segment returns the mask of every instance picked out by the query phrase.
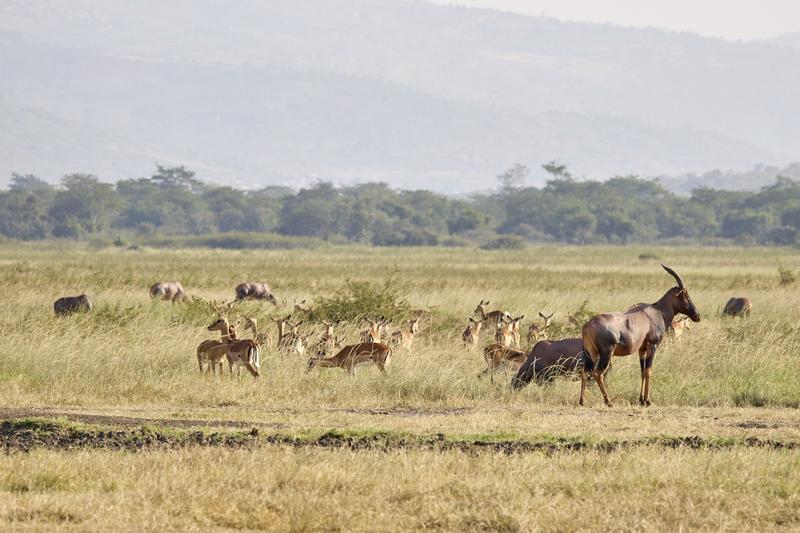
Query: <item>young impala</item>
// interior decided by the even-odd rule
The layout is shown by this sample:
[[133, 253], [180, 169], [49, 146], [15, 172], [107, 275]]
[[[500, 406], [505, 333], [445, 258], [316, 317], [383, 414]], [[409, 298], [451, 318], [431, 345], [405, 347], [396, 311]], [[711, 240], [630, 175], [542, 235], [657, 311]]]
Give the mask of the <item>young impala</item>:
[[[540, 312], [539, 315], [544, 321], [542, 325], [537, 324], [535, 322], [530, 325], [528, 331], [528, 340], [530, 344], [534, 344], [540, 340], [548, 339], [548, 333], [547, 331], [551, 324], [555, 312], [548, 316]], [[572, 320], [573, 317], [569, 316]]]
[[490, 302], [488, 301], [481, 300], [474, 310], [473, 314], [477, 314], [481, 317], [481, 321], [497, 325], [504, 320], [510, 321], [512, 319], [511, 315], [507, 312], [499, 310], [492, 311], [487, 313], [486, 308]]
[[409, 322], [409, 330], [400, 330], [393, 333], [391, 339], [391, 343], [406, 349], [410, 349], [413, 343], [414, 337], [419, 329], [419, 324], [420, 318], [419, 316]]
[[495, 342], [503, 346], [510, 346], [513, 344], [514, 338], [512, 330], [512, 325], [513, 321], [506, 321], [503, 319], [496, 325], [495, 334]]
[[482, 322], [469, 317], [468, 319], [469, 323], [466, 327], [462, 334], [462, 339], [464, 343], [465, 347], [473, 348], [478, 345]]
[[487, 364], [487, 368], [478, 375], [479, 378], [489, 373], [492, 383], [493, 381], [494, 373], [500, 370], [511, 370], [515, 372], [522, 366], [528, 356], [524, 351], [499, 344], [493, 344], [484, 349], [484, 358]]
[[326, 359], [324, 352], [320, 352], [308, 361], [307, 373], [316, 367], [331, 368], [341, 368], [347, 371], [349, 375], [354, 375], [358, 366], [375, 365], [382, 373], [386, 373], [386, 369], [390, 363], [392, 352], [391, 348], [385, 344], [369, 342], [346, 346], [336, 354]]
[[[252, 339], [244, 339], [242, 340], [235, 340], [212, 347], [207, 350], [208, 356], [213, 366], [218, 364], [221, 370], [222, 358], [227, 359], [231, 376], [235, 367], [237, 370], [237, 378], [241, 380], [241, 371], [242, 367], [246, 368], [255, 378], [259, 377], [260, 360], [259, 345], [257, 341]], [[229, 330], [229, 325], [227, 319], [220, 318], [208, 327], [209, 331], [218, 331], [223, 332]]]
[[382, 316], [377, 320], [373, 320], [368, 318], [364, 318], [365, 321], [369, 323], [370, 327], [369, 329], [361, 332], [360, 337], [362, 343], [372, 342], [375, 343], [381, 343], [382, 336], [389, 321]]

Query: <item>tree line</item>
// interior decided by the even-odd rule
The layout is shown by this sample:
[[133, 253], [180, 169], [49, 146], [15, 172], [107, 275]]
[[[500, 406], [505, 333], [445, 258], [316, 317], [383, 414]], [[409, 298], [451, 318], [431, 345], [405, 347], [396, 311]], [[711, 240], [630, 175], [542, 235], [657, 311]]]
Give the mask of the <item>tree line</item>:
[[525, 186], [528, 168], [518, 164], [497, 176], [499, 187], [493, 191], [461, 199], [422, 190], [396, 190], [381, 182], [339, 187], [324, 181], [298, 191], [288, 187], [272, 186], [257, 190], [241, 190], [198, 180], [193, 172], [183, 167], [157, 166], [152, 176], [106, 183], [89, 174], [69, 174], [56, 187], [35, 176], [13, 174], [8, 189], [0, 192], [0, 235], [16, 240], [83, 239], [99, 236], [135, 238], [146, 243], [148, 238], [241, 233], [277, 234], [288, 237], [312, 237], [334, 243], [356, 243], [381, 246], [480, 245], [489, 248], [517, 248], [528, 242], [555, 242], [581, 244], [617, 244], [666, 242], [795, 245], [800, 244], [800, 181], [777, 175], [774, 183], [754, 192], [698, 188], [688, 196], [674, 195], [656, 181], [633, 176], [615, 177], [603, 182], [576, 180], [565, 166], [550, 162], [542, 167], [552, 176], [542, 188]]

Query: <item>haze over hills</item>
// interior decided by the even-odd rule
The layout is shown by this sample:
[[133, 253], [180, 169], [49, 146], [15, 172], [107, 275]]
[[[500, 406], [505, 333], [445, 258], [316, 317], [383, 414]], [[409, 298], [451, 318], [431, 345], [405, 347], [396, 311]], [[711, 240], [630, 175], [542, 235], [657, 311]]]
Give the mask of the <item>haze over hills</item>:
[[800, 85], [800, 50], [766, 43], [734, 43], [685, 34], [558, 21], [499, 12], [397, 0], [288, 0], [223, 2], [219, 0], [124, 1], [76, 0], [68, 4], [43, 0], [7, 0], [0, 5], [0, 79], [0, 183], [12, 172], [31, 172], [52, 179], [71, 171], [95, 172], [107, 179], [146, 175], [155, 162], [188, 165], [203, 176], [250, 188], [271, 183], [295, 183], [322, 177], [344, 181], [378, 179], [400, 186], [453, 192], [486, 188], [500, 170], [518, 161], [533, 166], [554, 158], [569, 163], [576, 174], [599, 178], [617, 174], [663, 175], [705, 171], [713, 168], [745, 170], [758, 163], [783, 165], [800, 157], [800, 102], [794, 94]]

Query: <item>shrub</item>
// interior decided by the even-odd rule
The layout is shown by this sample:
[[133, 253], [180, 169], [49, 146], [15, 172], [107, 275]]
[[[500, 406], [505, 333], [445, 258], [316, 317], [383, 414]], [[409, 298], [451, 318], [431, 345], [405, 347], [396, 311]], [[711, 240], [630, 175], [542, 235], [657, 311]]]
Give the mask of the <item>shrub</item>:
[[481, 246], [481, 250], [521, 250], [525, 248], [525, 243], [520, 237], [511, 235], [505, 235], [492, 240]]
[[383, 316], [394, 322], [400, 322], [408, 316], [410, 306], [401, 292], [401, 284], [396, 275], [392, 275], [383, 283], [375, 283], [349, 280], [331, 296], [321, 296], [316, 299], [317, 303], [312, 313], [315, 320], [329, 320], [353, 322], [365, 317], [374, 317]]
[[653, 253], [643, 253], [639, 255], [639, 260], [641, 261], [656, 260], [660, 260], [659, 256]]

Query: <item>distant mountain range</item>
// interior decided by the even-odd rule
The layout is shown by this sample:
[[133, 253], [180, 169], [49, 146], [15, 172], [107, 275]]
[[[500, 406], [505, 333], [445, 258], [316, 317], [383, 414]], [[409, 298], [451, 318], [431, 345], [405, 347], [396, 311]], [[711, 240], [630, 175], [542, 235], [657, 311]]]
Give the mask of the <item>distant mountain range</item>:
[[800, 51], [776, 42], [735, 43], [685, 34], [556, 21], [551, 19], [401, 0], [240, 0], [232, 3], [219, 0], [74, 0], [68, 3], [39, 0], [4, 0], [0, 10], [0, 184], [13, 172], [35, 173], [52, 180], [67, 172], [93, 172], [108, 180], [146, 175], [156, 163], [187, 165], [203, 177], [249, 188], [275, 183], [300, 184], [322, 178], [343, 181], [382, 180], [399, 187], [459, 192], [492, 187], [495, 174], [518, 161], [534, 168], [537, 181], [544, 180], [539, 164], [555, 159], [568, 163], [575, 174], [596, 178], [619, 174], [676, 175], [718, 168], [744, 171], [758, 164], [784, 165], [800, 158]]

